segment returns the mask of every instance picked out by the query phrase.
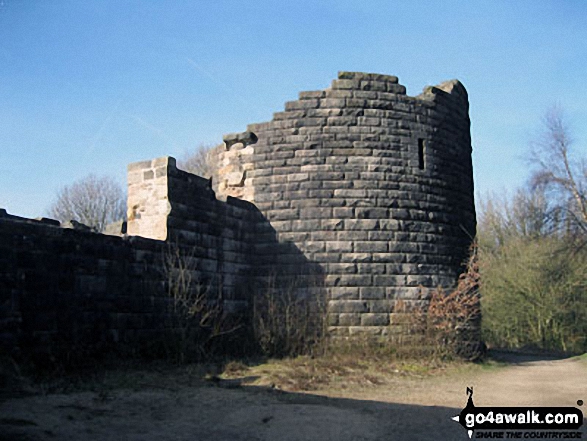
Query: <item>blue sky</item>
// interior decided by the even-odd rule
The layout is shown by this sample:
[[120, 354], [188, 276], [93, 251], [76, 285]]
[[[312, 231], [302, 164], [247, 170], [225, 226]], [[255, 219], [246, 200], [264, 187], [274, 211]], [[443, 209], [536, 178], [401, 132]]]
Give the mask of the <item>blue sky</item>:
[[565, 109], [576, 139], [577, 153], [587, 155], [587, 2], [581, 0], [441, 1], [358, 1], [334, 0], [261, 1], [195, 0], [190, 1], [48, 0], [0, 0], [0, 206], [10, 213], [28, 217], [43, 215], [59, 188], [90, 173], [112, 175], [125, 184], [127, 163], [167, 155], [179, 157], [200, 144], [219, 143], [225, 133], [244, 130], [248, 123], [267, 121], [300, 91], [325, 89], [340, 69], [395, 74], [414, 96], [427, 85], [458, 77], [469, 91], [476, 193], [512, 191], [526, 180], [529, 171], [523, 157], [546, 109], [556, 103]]

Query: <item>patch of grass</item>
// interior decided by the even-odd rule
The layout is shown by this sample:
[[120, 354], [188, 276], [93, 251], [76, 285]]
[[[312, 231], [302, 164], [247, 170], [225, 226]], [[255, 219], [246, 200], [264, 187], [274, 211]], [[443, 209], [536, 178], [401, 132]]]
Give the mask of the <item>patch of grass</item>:
[[225, 374], [232, 375], [236, 376], [244, 373], [248, 371], [249, 366], [242, 361], [238, 360], [230, 360], [224, 367], [224, 371], [223, 371]]
[[377, 357], [358, 357], [347, 354], [331, 354], [318, 357], [300, 356], [294, 358], [274, 359], [237, 371], [226, 369], [222, 374], [223, 378], [249, 377], [255, 379], [251, 384], [262, 386], [268, 386], [288, 391], [318, 391], [328, 389], [366, 388], [388, 384], [403, 378], [426, 378], [460, 366], [462, 363], [452, 363], [424, 360], [396, 360]]

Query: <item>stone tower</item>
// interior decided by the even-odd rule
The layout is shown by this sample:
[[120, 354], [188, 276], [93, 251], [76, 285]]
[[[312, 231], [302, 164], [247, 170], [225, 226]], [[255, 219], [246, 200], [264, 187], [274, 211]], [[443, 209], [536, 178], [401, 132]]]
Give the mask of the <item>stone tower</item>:
[[319, 267], [329, 302], [329, 322], [333, 331], [343, 334], [365, 331], [380, 333], [402, 320], [394, 310], [399, 299], [404, 304], [418, 301], [420, 288], [453, 287], [476, 229], [467, 91], [459, 81], [453, 80], [426, 89], [416, 97], [407, 96], [405, 87], [399, 84], [396, 76], [341, 71], [328, 90], [301, 92], [298, 100], [286, 103], [284, 112], [275, 113], [272, 121], [248, 126], [247, 132], [224, 136], [225, 145], [220, 155], [221, 167], [214, 181], [218, 195], [242, 198], [255, 204], [268, 222], [259, 228], [256, 254], [260, 265], [271, 266], [286, 274], [297, 274], [301, 268]]

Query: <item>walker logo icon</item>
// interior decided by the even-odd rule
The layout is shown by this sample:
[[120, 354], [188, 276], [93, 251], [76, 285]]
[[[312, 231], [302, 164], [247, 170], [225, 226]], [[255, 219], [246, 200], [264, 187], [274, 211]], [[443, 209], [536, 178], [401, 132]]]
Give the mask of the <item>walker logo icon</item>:
[[[476, 407], [473, 402], [473, 387], [467, 387], [466, 391], [468, 398], [467, 404], [460, 414], [452, 418], [466, 429], [470, 438], [472, 438], [475, 430], [486, 431], [499, 431], [499, 433], [486, 436], [481, 433], [476, 433], [476, 438], [490, 437], [495, 438], [522, 438], [522, 431], [525, 431], [524, 438], [540, 439], [545, 438], [581, 438], [582, 434], [577, 430], [583, 425], [583, 414], [578, 408], [566, 407]], [[554, 430], [559, 431], [566, 431], [563, 433], [553, 433]], [[577, 404], [582, 405], [583, 403], [580, 399]]]

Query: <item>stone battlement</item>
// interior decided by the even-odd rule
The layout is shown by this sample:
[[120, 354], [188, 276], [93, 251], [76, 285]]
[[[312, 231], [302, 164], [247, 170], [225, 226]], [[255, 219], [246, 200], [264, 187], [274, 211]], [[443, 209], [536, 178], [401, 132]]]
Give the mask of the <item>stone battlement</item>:
[[374, 326], [384, 333], [392, 325], [396, 303], [417, 302], [421, 288], [452, 287], [476, 230], [467, 92], [460, 82], [453, 80], [425, 89], [421, 95], [411, 98], [395, 76], [342, 71], [329, 89], [300, 93], [298, 100], [286, 103], [284, 111], [275, 113], [272, 121], [248, 126], [246, 131], [254, 133], [257, 142], [246, 147], [247, 154], [242, 154], [242, 147], [227, 145], [227, 151], [220, 152], [221, 167], [216, 178], [219, 194], [236, 195], [253, 203], [276, 231], [279, 242], [290, 242], [310, 261], [318, 263], [324, 273], [324, 285], [329, 298], [330, 323], [338, 333], [356, 332]]
[[253, 280], [276, 274], [287, 276], [319, 275], [306, 290], [311, 294], [319, 290], [327, 296], [330, 331], [343, 336], [360, 332], [387, 333], [403, 321], [397, 306], [421, 303], [421, 288], [454, 287], [476, 229], [467, 91], [456, 79], [427, 88], [417, 97], [408, 96], [396, 76], [341, 71], [328, 90], [301, 92], [298, 100], [291, 101], [268, 122], [248, 125], [246, 132], [224, 135], [225, 149], [218, 149], [219, 166], [211, 181], [178, 169], [174, 158], [164, 157], [128, 165], [128, 216], [126, 234], [121, 238], [92, 233], [72, 222], [67, 231], [54, 220], [25, 220], [0, 211], [0, 336], [12, 341], [43, 335], [73, 335], [85, 326], [75, 317], [85, 317], [100, 339], [130, 339], [157, 331], [157, 311], [165, 295], [160, 255], [171, 242], [191, 251], [198, 260], [197, 277], [222, 290], [224, 299], [244, 307], [248, 302], [246, 288]]

